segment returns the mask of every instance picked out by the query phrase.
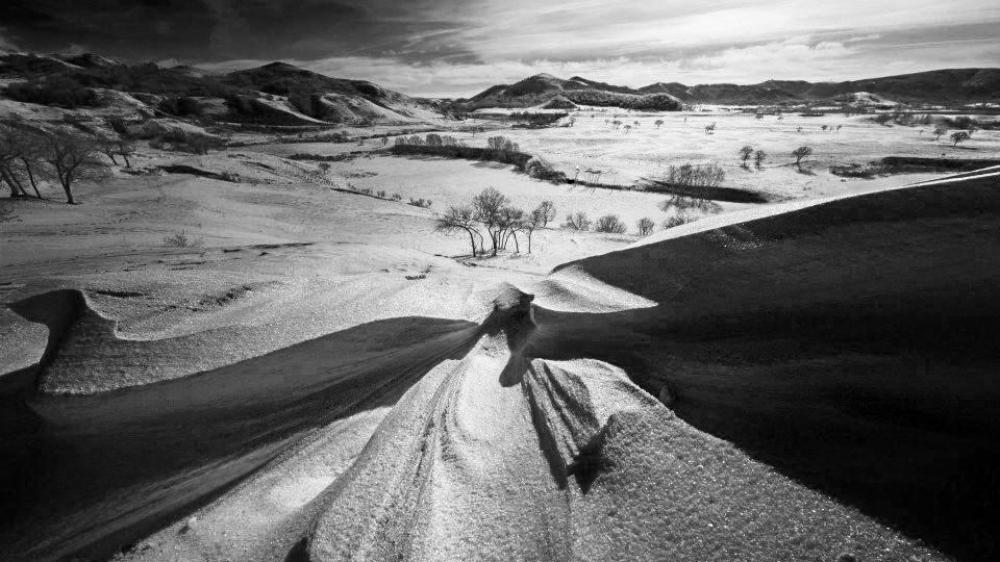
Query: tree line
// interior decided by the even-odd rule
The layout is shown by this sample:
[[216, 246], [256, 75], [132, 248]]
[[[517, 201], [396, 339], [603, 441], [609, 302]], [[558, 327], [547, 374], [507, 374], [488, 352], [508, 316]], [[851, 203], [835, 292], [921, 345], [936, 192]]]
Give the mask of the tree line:
[[99, 159], [101, 155], [106, 156], [114, 165], [118, 165], [118, 157], [127, 167], [131, 167], [130, 157], [135, 153], [135, 144], [130, 139], [87, 133], [70, 126], [62, 126], [48, 129], [16, 121], [0, 122], [0, 187], [6, 186], [11, 198], [32, 197], [43, 198], [39, 186], [40, 182], [53, 181], [61, 187], [69, 204], [75, 204], [73, 185], [81, 179], [101, 177], [106, 170], [106, 164]]

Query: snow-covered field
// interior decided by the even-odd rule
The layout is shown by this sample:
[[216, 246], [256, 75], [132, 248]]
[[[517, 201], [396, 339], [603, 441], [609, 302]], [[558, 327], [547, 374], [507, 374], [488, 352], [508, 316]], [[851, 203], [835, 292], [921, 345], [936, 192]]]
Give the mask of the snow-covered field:
[[[368, 154], [332, 162], [286, 159], [292, 153], [331, 155], [362, 149], [355, 144], [304, 143], [245, 146], [196, 157], [139, 147], [131, 174], [118, 167], [109, 178], [77, 185], [79, 205], [64, 205], [55, 186], [41, 186], [50, 200], [6, 202], [16, 217], [0, 226], [0, 443], [32, 485], [16, 492], [16, 516], [0, 538], [2, 559], [279, 560], [409, 559], [681, 560], [790, 559], [948, 560], [957, 549], [949, 535], [974, 546], [991, 532], [967, 507], [990, 491], [982, 474], [966, 471], [995, 450], [996, 394], [983, 339], [965, 338], [955, 360], [950, 327], [996, 327], [997, 172], [892, 190], [943, 173], [842, 180], [827, 171], [833, 163], [865, 162], [889, 154], [997, 158], [1000, 135], [984, 130], [958, 149], [909, 127], [882, 127], [860, 117], [763, 118], [727, 112], [650, 114], [582, 111], [571, 128], [451, 133], [476, 146], [501, 133], [565, 171], [602, 169], [601, 181], [626, 185], [675, 163], [717, 163], [728, 172], [725, 184], [782, 195], [784, 202], [762, 205], [724, 203], [711, 219], [664, 231], [663, 194], [547, 183], [495, 163]], [[435, 232], [436, 217], [493, 186], [526, 211], [547, 200], [558, 208], [555, 222], [535, 235], [532, 251], [471, 259], [467, 237]], [[628, 234], [578, 232], [559, 227], [570, 212], [620, 216]], [[737, 150], [747, 143], [770, 154], [761, 170], [740, 168]], [[791, 165], [790, 151], [803, 144], [815, 149], [802, 174]], [[179, 163], [232, 181], [159, 170]], [[641, 217], [655, 220], [658, 232], [642, 240], [634, 232]], [[603, 120], [640, 121], [626, 134]], [[406, 204], [410, 199], [431, 199], [427, 208]], [[400, 194], [400, 202], [362, 194]]]

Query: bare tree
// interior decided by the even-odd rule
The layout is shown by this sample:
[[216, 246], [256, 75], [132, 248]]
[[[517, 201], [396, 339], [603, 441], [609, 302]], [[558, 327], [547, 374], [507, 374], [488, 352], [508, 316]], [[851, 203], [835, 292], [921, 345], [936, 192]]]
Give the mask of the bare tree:
[[22, 147], [17, 137], [17, 131], [12, 128], [4, 127], [0, 129], [0, 183], [6, 182], [10, 189], [10, 195], [12, 198], [19, 197], [25, 197], [29, 195], [24, 188], [18, 173], [14, 165], [22, 156]]
[[[544, 203], [551, 203], [546, 201], [532, 212], [529, 216], [525, 218], [520, 226], [520, 230], [524, 232], [526, 236], [528, 244], [528, 253], [532, 253], [532, 238], [534, 231], [545, 226], [551, 219], [546, 213], [543, 207]], [[554, 216], [554, 207], [551, 207], [552, 212]]]
[[958, 144], [971, 138], [971, 135], [966, 131], [956, 131], [950, 135], [953, 145], [957, 147]]
[[108, 137], [99, 137], [96, 141], [95, 145], [97, 150], [109, 158], [113, 165], [117, 166], [118, 163], [115, 157], [118, 152], [117, 147], [116, 140]]
[[25, 129], [16, 131], [20, 146], [19, 156], [22, 166], [37, 197], [42, 199], [37, 183], [36, 168], [41, 161], [46, 149], [46, 142], [45, 138], [41, 132]]
[[655, 228], [655, 224], [652, 219], [647, 217], [643, 217], [638, 221], [637, 226], [639, 236], [647, 236], [651, 234]]
[[577, 212], [573, 214], [568, 214], [566, 218], [565, 227], [574, 230], [583, 231], [590, 230], [591, 225], [592, 223], [585, 212]]
[[543, 228], [547, 227], [550, 222], [555, 219], [556, 213], [556, 209], [553, 202], [546, 200], [539, 204], [539, 206], [531, 213], [535, 214], [538, 213], [541, 219], [541, 223], [540, 227]]
[[444, 232], [454, 232], [463, 231], [467, 233], [469, 237], [473, 257], [477, 257], [476, 241], [477, 235], [482, 246], [482, 236], [479, 232], [474, 217], [474, 212], [472, 208], [468, 206], [463, 206], [459, 207], [451, 206], [442, 216], [437, 219], [435, 227], [435, 231]]
[[134, 142], [129, 139], [123, 137], [116, 141], [115, 146], [117, 154], [121, 156], [125, 162], [127, 168], [131, 168], [131, 163], [128, 157], [136, 152], [136, 147]]
[[801, 161], [805, 158], [813, 154], [813, 148], [806, 146], [800, 146], [791, 153], [794, 158], [796, 159], [795, 163], [797, 167], [800, 172], [802, 171], [801, 165]]
[[761, 150], [757, 150], [754, 155], [755, 166], [758, 170], [762, 168], [763, 163], [766, 159], [767, 155], [765, 151]]
[[525, 215], [524, 210], [510, 206], [505, 206], [499, 211], [497, 227], [498, 231], [497, 237], [500, 242], [501, 249], [506, 249], [508, 241], [513, 238], [515, 245], [515, 252], [520, 253], [519, 242], [517, 236], [517, 232], [522, 228], [525, 221]]
[[[44, 133], [29, 126], [15, 123], [13, 126], [0, 128], [0, 179], [8, 182], [12, 189], [12, 197], [14, 192], [18, 192], [18, 196], [26, 196], [28, 192], [24, 188], [24, 178], [28, 180], [38, 198], [42, 198], [37, 185], [36, 169], [45, 149]], [[21, 164], [19, 169], [16, 164]]]
[[66, 130], [60, 130], [52, 133], [47, 137], [47, 152], [43, 158], [50, 165], [65, 193], [69, 204], [75, 204], [72, 189], [73, 183], [88, 171], [99, 168], [100, 164], [95, 159], [97, 148], [94, 139]]
[[741, 158], [742, 162], [742, 167], [746, 168], [748, 167], [747, 163], [749, 159], [754, 152], [753, 147], [749, 145], [745, 145], [739, 150], [739, 154]]

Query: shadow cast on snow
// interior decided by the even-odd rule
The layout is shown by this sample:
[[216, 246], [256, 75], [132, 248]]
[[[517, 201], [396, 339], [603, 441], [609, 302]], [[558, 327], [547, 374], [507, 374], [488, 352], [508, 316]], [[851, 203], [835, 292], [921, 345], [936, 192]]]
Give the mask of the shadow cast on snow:
[[408, 388], [442, 360], [463, 358], [482, 331], [472, 322], [419, 317], [405, 317], [367, 323], [220, 368], [179, 379], [90, 396], [41, 398], [35, 391], [35, 381], [59, 352], [60, 341], [86, 306], [78, 291], [61, 291], [38, 296], [10, 307], [30, 320], [47, 324], [51, 335], [41, 362], [33, 367], [3, 376], [0, 397], [2, 416], [0, 485], [5, 490], [0, 522], [0, 553], [31, 558], [105, 557], [211, 500], [269, 461], [310, 431], [357, 412], [394, 404]]

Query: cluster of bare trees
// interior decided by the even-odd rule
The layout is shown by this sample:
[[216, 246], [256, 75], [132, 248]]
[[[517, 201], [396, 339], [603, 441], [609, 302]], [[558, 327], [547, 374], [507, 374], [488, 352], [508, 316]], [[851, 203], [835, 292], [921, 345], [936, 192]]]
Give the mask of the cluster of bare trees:
[[750, 169], [748, 163], [752, 156], [755, 165], [758, 170], [762, 168], [764, 162], [767, 156], [766, 152], [760, 149], [755, 150], [753, 146], [749, 145], [744, 145], [739, 151], [739, 155], [741, 159], [741, 167], [748, 170]]
[[89, 135], [68, 127], [46, 130], [22, 123], [0, 123], [0, 185], [6, 185], [12, 198], [25, 197], [43, 198], [38, 186], [41, 181], [54, 181], [63, 189], [68, 203], [75, 204], [72, 187], [79, 179], [99, 176], [106, 168], [97, 158], [102, 152], [117, 166], [116, 156], [122, 156], [127, 166], [131, 165], [128, 157], [135, 152], [134, 144], [127, 140], [118, 140]]
[[[511, 205], [510, 199], [491, 186], [472, 198], [471, 205], [451, 206], [437, 221], [435, 230], [442, 232], [465, 232], [469, 238], [472, 256], [485, 255], [489, 251], [491, 256], [496, 256], [499, 251], [507, 248], [509, 242], [513, 240], [516, 252], [520, 252], [519, 232], [527, 239], [527, 252], [531, 253], [532, 236], [535, 231], [548, 225], [555, 217], [556, 209], [551, 201], [544, 201], [536, 208], [529, 213]], [[486, 247], [485, 241], [488, 236], [490, 243], [489, 248]]]

